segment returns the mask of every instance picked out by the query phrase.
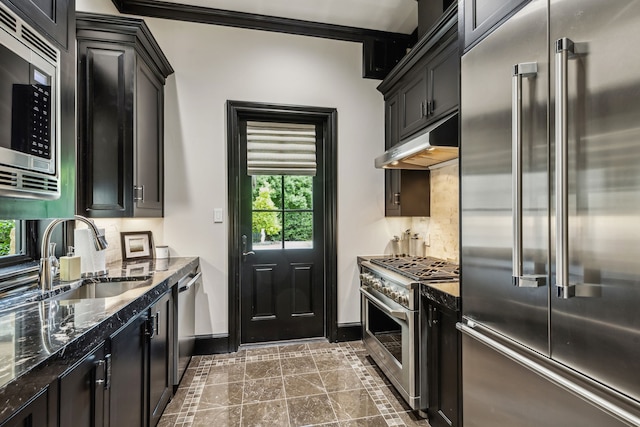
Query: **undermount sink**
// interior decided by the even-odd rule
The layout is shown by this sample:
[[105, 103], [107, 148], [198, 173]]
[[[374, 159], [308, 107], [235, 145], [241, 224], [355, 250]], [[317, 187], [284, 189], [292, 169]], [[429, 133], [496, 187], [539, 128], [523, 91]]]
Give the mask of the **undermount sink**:
[[52, 299], [57, 300], [72, 300], [83, 299], [106, 298], [118, 296], [130, 290], [145, 286], [149, 284], [147, 280], [106, 281], [90, 282], [84, 284], [78, 287], [54, 296]]

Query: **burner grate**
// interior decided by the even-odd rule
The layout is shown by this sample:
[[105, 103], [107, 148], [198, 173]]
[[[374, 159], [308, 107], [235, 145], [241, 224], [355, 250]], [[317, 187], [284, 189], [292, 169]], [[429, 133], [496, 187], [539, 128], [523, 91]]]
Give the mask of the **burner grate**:
[[429, 280], [458, 279], [459, 275], [459, 266], [437, 258], [427, 257], [389, 257], [387, 258], [375, 258], [371, 259], [372, 263], [386, 268], [390, 270], [415, 280]]

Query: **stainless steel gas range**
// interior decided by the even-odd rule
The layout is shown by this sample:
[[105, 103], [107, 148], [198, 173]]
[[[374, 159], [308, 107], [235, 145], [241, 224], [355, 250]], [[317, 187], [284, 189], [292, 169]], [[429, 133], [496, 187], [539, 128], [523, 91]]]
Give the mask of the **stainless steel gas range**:
[[425, 383], [426, 369], [420, 369], [421, 365], [420, 353], [422, 346], [420, 288], [422, 283], [455, 284], [459, 276], [458, 266], [436, 258], [426, 257], [372, 257], [360, 263], [361, 316], [363, 331], [363, 341], [368, 353], [403, 397], [413, 410], [423, 410], [426, 406], [421, 391]]

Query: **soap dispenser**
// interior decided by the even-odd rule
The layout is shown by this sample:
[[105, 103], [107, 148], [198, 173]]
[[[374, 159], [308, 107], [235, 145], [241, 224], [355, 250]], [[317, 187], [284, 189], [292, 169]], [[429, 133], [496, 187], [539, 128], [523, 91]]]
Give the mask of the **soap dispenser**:
[[67, 256], [62, 256], [59, 261], [60, 267], [60, 280], [65, 281], [71, 281], [80, 279], [81, 275], [81, 257], [75, 255], [73, 246], [69, 246]]

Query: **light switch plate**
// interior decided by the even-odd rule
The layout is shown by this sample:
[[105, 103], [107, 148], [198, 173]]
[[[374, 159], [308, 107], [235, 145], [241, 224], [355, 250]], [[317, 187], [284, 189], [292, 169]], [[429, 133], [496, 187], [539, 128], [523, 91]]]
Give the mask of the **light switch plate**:
[[222, 223], [223, 221], [223, 213], [222, 208], [214, 208], [214, 223]]

